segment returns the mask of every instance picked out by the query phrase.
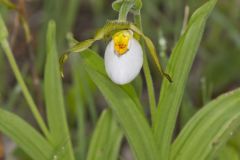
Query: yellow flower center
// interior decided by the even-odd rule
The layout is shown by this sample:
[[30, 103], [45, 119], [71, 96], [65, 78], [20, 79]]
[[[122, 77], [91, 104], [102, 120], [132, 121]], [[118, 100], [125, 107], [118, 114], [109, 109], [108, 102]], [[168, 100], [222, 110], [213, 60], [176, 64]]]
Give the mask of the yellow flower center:
[[115, 52], [117, 52], [117, 54], [121, 55], [125, 54], [128, 50], [129, 42], [132, 37], [132, 35], [129, 31], [125, 30], [124, 31], [120, 31], [114, 34], [113, 36], [114, 48]]

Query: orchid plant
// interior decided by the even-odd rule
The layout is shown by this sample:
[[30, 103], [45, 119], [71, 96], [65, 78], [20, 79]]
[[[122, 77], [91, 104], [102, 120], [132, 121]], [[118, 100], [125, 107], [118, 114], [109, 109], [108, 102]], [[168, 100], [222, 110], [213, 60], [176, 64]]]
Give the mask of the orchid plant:
[[[207, 104], [194, 115], [183, 128], [178, 135], [174, 135], [174, 130], [185, 89], [189, 73], [202, 37], [206, 22], [215, 5], [218, 0], [209, 0], [194, 12], [186, 25], [170, 56], [165, 71], [161, 65], [154, 44], [142, 31], [141, 12], [142, 4], [141, 0], [116, 0], [113, 4], [113, 9], [119, 12], [118, 20], [109, 21], [101, 28], [97, 32], [93, 38], [80, 42], [73, 40], [73, 45], [60, 58], [59, 65], [56, 42], [56, 25], [54, 21], [49, 22], [46, 39], [47, 55], [44, 76], [44, 95], [46, 110], [46, 122], [39, 111], [25, 82], [15, 59], [8, 41], [8, 29], [0, 15], [0, 43], [31, 111], [40, 129], [35, 128], [16, 114], [1, 108], [0, 113], [0, 131], [12, 139], [28, 155], [35, 160], [116, 160], [121, 159], [120, 152], [122, 142], [125, 137], [135, 160], [211, 160], [215, 159], [228, 140], [235, 134], [240, 126], [240, 90], [238, 89], [223, 95]], [[74, 150], [68, 126], [60, 74], [63, 76], [63, 65], [72, 53], [80, 53], [80, 60], [74, 62], [73, 85], [78, 119], [82, 118], [82, 110], [79, 81], [83, 78], [79, 72], [84, 70], [102, 93], [109, 107], [102, 111], [91, 138], [87, 153], [84, 147], [83, 139], [79, 140], [81, 145]], [[145, 109], [136, 90], [131, 83], [139, 73], [142, 67], [146, 81], [149, 99], [150, 121], [145, 114]], [[153, 60], [164, 79], [162, 81], [159, 100], [156, 100], [153, 83], [146, 54], [144, 47], [147, 47]], [[105, 51], [104, 59], [90, 48], [95, 41], [101, 40], [111, 36]], [[84, 123], [80, 123], [78, 134], [83, 137]], [[130, 23], [127, 19], [127, 14], [133, 14], [134, 21]], [[7, 0], [3, 0], [4, 4], [14, 6]], [[77, 154], [79, 149], [81, 154]]]
[[[63, 65], [67, 59], [70, 53], [74, 53], [74, 52], [78, 53], [83, 51], [89, 48], [95, 41], [103, 39], [104, 37], [111, 36], [113, 40], [109, 42], [105, 52], [105, 67], [107, 72], [109, 76], [115, 83], [120, 84], [125, 84], [130, 82], [137, 76], [141, 69], [143, 64], [143, 59], [142, 48], [137, 39], [135, 39], [133, 34], [138, 37], [143, 37], [154, 61], [158, 68], [162, 76], [166, 77], [171, 83], [172, 81], [171, 77], [168, 74], [164, 72], [162, 67], [158, 59], [157, 55], [156, 50], [151, 40], [142, 33], [139, 28], [137, 28], [134, 24], [127, 21], [122, 18], [119, 18], [121, 20], [108, 21], [106, 25], [97, 32], [94, 38], [90, 39], [80, 42], [76, 42], [76, 44], [65, 53], [60, 59], [60, 64]], [[125, 5], [121, 5], [123, 6], [122, 12], [124, 11], [126, 12]], [[134, 2], [129, 3], [130, 1], [123, 2], [129, 5]], [[128, 13], [120, 13], [119, 17], [123, 14], [127, 14]]]

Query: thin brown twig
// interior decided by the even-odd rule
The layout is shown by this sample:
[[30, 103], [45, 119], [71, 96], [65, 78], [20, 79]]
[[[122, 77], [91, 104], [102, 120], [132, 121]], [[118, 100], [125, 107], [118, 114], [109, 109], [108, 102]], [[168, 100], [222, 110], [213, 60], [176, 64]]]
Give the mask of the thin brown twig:
[[18, 13], [15, 13], [14, 21], [13, 24], [13, 28], [12, 33], [10, 38], [10, 42], [11, 46], [14, 46], [15, 44], [19, 29], [19, 24]]
[[21, 23], [22, 26], [25, 34], [25, 38], [27, 43], [27, 50], [29, 59], [30, 69], [33, 81], [33, 89], [35, 97], [36, 97], [37, 105], [41, 113], [43, 113], [43, 106], [40, 81], [39, 75], [36, 66], [34, 65], [35, 57], [34, 50], [32, 46], [32, 34], [29, 26], [27, 13], [26, 8], [25, 0], [18, 0], [18, 3], [15, 8], [17, 13], [17, 15], [15, 19], [14, 20], [13, 30], [12, 35], [10, 39], [10, 43], [12, 47], [14, 46], [18, 35], [19, 29], [19, 24]]
[[24, 0], [19, 0], [18, 2], [18, 6], [19, 14], [21, 15], [20, 19], [21, 21], [21, 17], [23, 17], [25, 21], [26, 25], [25, 32], [29, 32], [27, 33], [25, 33], [27, 44], [27, 48], [29, 56], [30, 64], [31, 74], [33, 79], [33, 83], [34, 93], [36, 97], [37, 105], [40, 110], [41, 113], [43, 113], [43, 110], [42, 95], [40, 81], [39, 75], [36, 66], [34, 65], [35, 57], [34, 50], [32, 46], [32, 34], [29, 26], [30, 26], [28, 22], [28, 17], [26, 9], [26, 5]]

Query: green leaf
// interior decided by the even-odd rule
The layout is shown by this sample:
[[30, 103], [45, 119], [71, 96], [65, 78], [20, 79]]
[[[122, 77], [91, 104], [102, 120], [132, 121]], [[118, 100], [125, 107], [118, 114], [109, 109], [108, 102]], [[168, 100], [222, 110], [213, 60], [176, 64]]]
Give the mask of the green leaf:
[[2, 109], [0, 109], [0, 130], [6, 135], [19, 145], [32, 159], [37, 160], [44, 160], [51, 159], [52, 157], [53, 149], [52, 147], [46, 139], [32, 127], [20, 117], [14, 114], [9, 112]]
[[[229, 143], [229, 144], [233, 146], [238, 150], [240, 150], [240, 127], [239, 129], [230, 140]], [[239, 155], [240, 157], [240, 152]]]
[[8, 30], [6, 28], [5, 24], [1, 15], [0, 16], [0, 43], [8, 37]]
[[55, 24], [52, 20], [49, 23], [47, 35], [47, 60], [45, 68], [44, 81], [44, 90], [47, 112], [47, 118], [50, 130], [51, 136], [51, 140], [58, 151], [59, 151], [60, 148], [64, 147], [65, 149], [61, 153], [57, 153], [60, 157], [64, 157], [70, 160], [74, 159], [71, 145], [71, 141], [68, 129], [65, 110], [64, 104], [64, 100], [61, 81], [59, 66], [56, 47], [55, 40]]
[[[81, 160], [85, 160], [86, 158], [86, 154], [88, 141], [87, 137], [88, 138], [86, 131], [86, 112], [87, 107], [86, 107], [84, 102], [85, 98], [83, 97], [87, 96], [84, 89], [83, 89], [87, 84], [85, 83], [87, 74], [84, 69], [82, 64], [80, 63], [79, 62], [80, 58], [74, 58], [77, 56], [73, 57], [72, 58], [72, 71], [73, 83], [74, 97], [75, 107], [74, 114], [76, 118], [77, 122], [77, 138], [76, 149], [77, 157]], [[90, 91], [89, 91], [87, 92], [92, 92]], [[95, 115], [95, 110], [94, 113]]]
[[[129, 143], [136, 157], [140, 160], [156, 160], [157, 158], [156, 146], [151, 129], [148, 123], [143, 114], [135, 102], [135, 101], [127, 91], [120, 86], [115, 84], [107, 77], [105, 73], [100, 72], [105, 69], [101, 65], [102, 61], [101, 58], [99, 62], [93, 61], [92, 62], [92, 58], [97, 55], [92, 52], [86, 51], [82, 56], [85, 66], [85, 68], [93, 81], [103, 94], [110, 107], [112, 108], [113, 112], [123, 129]], [[94, 65], [101, 66], [100, 69]]]
[[0, 39], [1, 45], [10, 64], [12, 70], [16, 79], [17, 79], [18, 83], [20, 86], [25, 99], [29, 106], [35, 118], [41, 129], [47, 138], [49, 135], [49, 133], [47, 128], [43, 120], [31, 95], [26, 85], [20, 72], [20, 70], [17, 64], [13, 54], [6, 36], [8, 35], [6, 27], [2, 18], [0, 14], [0, 30], [1, 28], [0, 35]]
[[161, 90], [159, 102], [156, 115], [154, 130], [158, 148], [159, 148], [159, 153], [160, 159], [168, 159], [170, 147], [170, 144], [172, 140], [173, 132], [176, 121], [177, 116], [180, 106], [184, 92], [188, 76], [198, 47], [204, 30], [206, 21], [217, 1], [218, 0], [211, 0], [206, 3], [194, 12], [187, 26], [186, 30], [176, 45], [170, 58], [169, 62], [167, 66], [166, 72], [173, 76], [173, 83], [171, 84], [164, 79]]
[[201, 160], [210, 159], [214, 157], [216, 152], [233, 134], [233, 132], [237, 130], [240, 125], [240, 98], [239, 100], [240, 93], [240, 89], [227, 93], [212, 101], [204, 107], [189, 121], [175, 141], [172, 147], [171, 160], [184, 160], [188, 159], [195, 160]]
[[[91, 50], [87, 50], [83, 52], [82, 51], [81, 56], [84, 60], [84, 62], [91, 66], [95, 70], [100, 73], [107, 77], [107, 75], [104, 66], [103, 60], [98, 54]], [[134, 89], [134, 87], [132, 85], [128, 84], [127, 85], [121, 86], [123, 90], [124, 89], [127, 93], [129, 97], [130, 96], [142, 113], [144, 114], [143, 106], [141, 104], [139, 97]]]
[[94, 133], [91, 139], [90, 147], [89, 148], [87, 160], [117, 160], [120, 147], [122, 138], [123, 136], [122, 132], [118, 126], [109, 109], [104, 111], [103, 111], [101, 116], [97, 123]]
[[[239, 155], [238, 150], [237, 150], [233, 147], [229, 145], [225, 145], [227, 146], [223, 147], [223, 149], [221, 149], [217, 157], [217, 160], [238, 160], [240, 159]], [[211, 160], [210, 158], [209, 160]]]

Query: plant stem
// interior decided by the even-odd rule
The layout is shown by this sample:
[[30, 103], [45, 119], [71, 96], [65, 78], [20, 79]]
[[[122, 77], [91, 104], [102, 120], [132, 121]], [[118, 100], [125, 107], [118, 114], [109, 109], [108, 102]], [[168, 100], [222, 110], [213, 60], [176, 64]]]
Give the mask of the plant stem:
[[[153, 83], [148, 62], [146, 53], [144, 50], [144, 59], [143, 68], [146, 81], [148, 93], [149, 98], [150, 108], [151, 116], [152, 126], [155, 126], [153, 125], [154, 121], [154, 117], [156, 108], [156, 103], [155, 94], [153, 86]], [[142, 27], [141, 16], [140, 9], [139, 12], [134, 15], [135, 26], [136, 25], [142, 32]], [[144, 49], [144, 44], [142, 40], [141, 39], [141, 44], [143, 47]]]
[[19, 84], [20, 85], [24, 96], [36, 120], [45, 136], [48, 138], [50, 134], [39, 112], [36, 105], [33, 100], [31, 95], [22, 77], [19, 69], [15, 60], [12, 52], [9, 45], [8, 41], [5, 38], [1, 43], [2, 47], [5, 52], [8, 59], [11, 67]]
[[125, 0], [122, 4], [120, 9], [119, 12], [118, 20], [122, 21], [126, 21], [128, 13], [133, 6], [133, 3], [126, 1]]
[[[149, 98], [150, 108], [151, 116], [151, 120], [153, 124], [154, 122], [154, 116], [156, 108], [156, 104], [155, 93], [154, 91], [152, 79], [148, 62], [147, 57], [147, 56], [144, 51], [143, 57], [144, 56], [143, 68], [145, 77], [146, 79], [147, 86]], [[118, 19], [122, 21], [126, 21], [127, 15], [131, 8], [133, 7], [134, 3], [128, 1], [124, 1], [120, 9], [119, 13], [119, 17]], [[137, 27], [142, 31], [142, 27], [141, 16], [140, 9], [142, 8], [139, 8], [134, 14], [134, 20]], [[141, 39], [141, 44], [144, 49], [144, 43]], [[138, 3], [141, 4], [141, 1]]]

